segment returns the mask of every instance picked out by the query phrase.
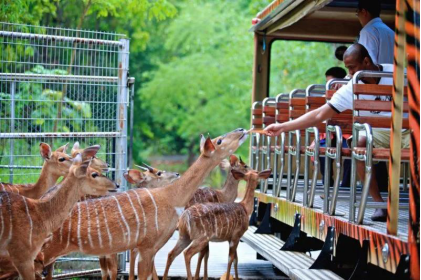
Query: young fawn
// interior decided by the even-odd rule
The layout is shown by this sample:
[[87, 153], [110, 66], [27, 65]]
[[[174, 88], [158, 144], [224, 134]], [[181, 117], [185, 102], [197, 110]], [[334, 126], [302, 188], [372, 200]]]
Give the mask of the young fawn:
[[177, 244], [169, 254], [163, 279], [167, 279], [168, 272], [171, 264], [177, 255], [190, 245], [190, 246], [184, 253], [188, 279], [192, 279], [190, 264], [191, 258], [197, 253], [201, 251], [208, 246], [209, 241], [218, 242], [229, 241], [229, 258], [227, 270], [227, 280], [230, 274], [231, 265], [234, 259], [235, 275], [238, 280], [237, 264], [238, 260], [236, 250], [241, 237], [248, 228], [249, 218], [253, 210], [253, 204], [254, 192], [259, 179], [267, 179], [271, 173], [271, 169], [259, 172], [254, 170], [250, 170], [245, 173], [240, 171], [234, 170], [231, 171], [235, 178], [238, 180], [242, 179], [247, 181], [246, 193], [243, 199], [240, 203], [212, 203], [196, 204], [185, 210], [179, 219], [178, 225], [179, 231], [179, 238]]
[[111, 196], [81, 202], [76, 205], [77, 212], [64, 222], [61, 229], [62, 235], [45, 245], [43, 249], [46, 265], [59, 256], [76, 251], [92, 255], [108, 255], [135, 248], [139, 250], [138, 279], [147, 279], [153, 276], [154, 258], [156, 253], [169, 239], [176, 229], [178, 216], [175, 208], [185, 206], [209, 172], [220, 163], [222, 159], [232, 154], [249, 137], [245, 129], [238, 129], [214, 139], [201, 137], [201, 155], [196, 161], [183, 175], [180, 179], [164, 187], [152, 189], [142, 188], [134, 189]]
[[[108, 191], [116, 188], [116, 184], [93, 169], [89, 167], [89, 161], [82, 162], [82, 156], [78, 155], [74, 160], [68, 174], [62, 182], [53, 188], [38, 200], [31, 199], [14, 193], [4, 192], [0, 193], [0, 256], [9, 256], [13, 264], [18, 271], [21, 278], [26, 279], [35, 279], [34, 261], [46, 238], [56, 229], [60, 227], [63, 221], [69, 214], [74, 204], [78, 201], [80, 197], [86, 194], [105, 195]], [[96, 154], [98, 148], [86, 149], [86, 153]]]
[[[200, 188], [195, 192], [193, 196], [188, 203], [185, 208], [186, 209], [195, 204], [201, 203], [212, 202], [222, 203], [225, 202], [233, 202], [237, 198], [238, 192], [238, 187], [239, 181], [235, 179], [230, 170], [235, 169], [245, 171], [250, 169], [244, 162], [235, 155], [232, 155], [229, 157], [228, 172], [227, 178], [223, 187], [221, 190], [206, 187], [204, 188]], [[221, 167], [226, 168], [226, 165]]]
[[67, 174], [72, 163], [71, 158], [66, 152], [67, 144], [59, 148], [53, 152], [50, 146], [45, 143], [40, 143], [39, 147], [40, 149], [40, 153], [44, 161], [39, 178], [35, 184], [20, 184], [0, 183], [0, 190], [19, 194], [29, 198], [38, 199], [48, 190], [55, 185], [57, 181], [61, 176], [65, 176]]
[[[235, 179], [233, 173], [232, 175], [231, 170], [236, 170], [245, 173], [252, 169], [244, 163], [241, 158], [237, 158], [234, 154], [229, 157], [229, 162], [227, 165], [229, 166], [227, 178], [225, 182], [224, 187], [220, 190], [209, 188], [201, 188], [196, 191], [194, 195], [185, 208], [186, 209], [195, 204], [204, 203], [223, 203], [234, 202], [237, 197], [238, 193], [238, 189], [239, 181]], [[195, 274], [195, 278], [199, 278], [201, 263], [204, 257], [204, 277], [207, 278], [207, 268], [209, 253], [209, 245], [200, 252], [198, 259], [197, 266]], [[226, 168], [226, 165], [221, 167]]]

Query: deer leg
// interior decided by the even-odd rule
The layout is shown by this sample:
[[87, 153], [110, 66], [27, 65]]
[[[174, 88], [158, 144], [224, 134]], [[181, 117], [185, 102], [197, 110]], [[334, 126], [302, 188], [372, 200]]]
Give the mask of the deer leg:
[[155, 267], [154, 260], [153, 262], [153, 280], [159, 280], [159, 278]]
[[13, 263], [19, 273], [20, 279], [31, 280], [35, 280], [35, 278], [34, 263], [33, 258], [29, 258], [23, 261], [15, 259], [13, 259]]
[[230, 272], [232, 263], [234, 259], [236, 254], [236, 250], [238, 245], [239, 240], [235, 241], [232, 240], [230, 243], [229, 253], [229, 257], [227, 269], [226, 280], [229, 280]]
[[235, 273], [235, 279], [239, 279], [238, 274], [238, 256], [236, 251], [235, 253], [234, 263]]
[[138, 254], [138, 250], [135, 248], [130, 250], [130, 261], [129, 276], [129, 280], [135, 280], [135, 266], [136, 258]]
[[199, 254], [197, 265], [196, 271], [195, 274], [195, 279], [199, 279], [200, 275], [200, 270], [203, 257], [206, 255], [206, 251], [208, 250], [208, 246], [202, 250]]
[[147, 280], [152, 279], [153, 275], [153, 265], [155, 253], [154, 248], [150, 248], [141, 250], [141, 248], [137, 248], [139, 249], [139, 255], [140, 255], [138, 263], [138, 279], [149, 279]]
[[172, 263], [177, 256], [191, 243], [191, 240], [189, 239], [184, 238], [180, 238], [175, 246], [172, 251], [169, 252], [166, 265], [165, 271], [163, 276], [163, 280], [166, 280], [169, 272], [169, 269]]
[[117, 254], [111, 254], [113, 255], [108, 255], [106, 256], [107, 260], [107, 264], [108, 272], [110, 279], [111, 280], [116, 280], [117, 278], [118, 263], [118, 259]]
[[208, 244], [207, 249], [204, 259], [204, 280], [207, 280], [208, 278], [208, 267], [209, 251], [209, 246]]
[[107, 261], [106, 256], [101, 256], [100, 255], [99, 260], [101, 271], [101, 276], [102, 280], [107, 280], [108, 278], [108, 274]]
[[187, 273], [187, 278], [190, 280], [192, 279], [191, 268], [190, 261], [191, 263], [191, 258], [196, 254], [201, 251], [207, 246], [208, 246], [208, 241], [206, 237], [202, 237], [204, 238], [197, 239], [193, 241], [191, 245], [184, 253], [185, 260]]

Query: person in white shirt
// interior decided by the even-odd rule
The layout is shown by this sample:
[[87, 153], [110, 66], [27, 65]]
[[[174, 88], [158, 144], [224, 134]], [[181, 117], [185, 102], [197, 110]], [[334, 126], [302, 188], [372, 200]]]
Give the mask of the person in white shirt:
[[[316, 125], [348, 109], [353, 109], [353, 101], [352, 80], [348, 84], [342, 87], [336, 92], [328, 103], [317, 109], [307, 113], [295, 120], [279, 124], [270, 124], [265, 130], [268, 136], [277, 136], [284, 132], [295, 130], [302, 130]], [[374, 64], [366, 48], [360, 44], [357, 43], [350, 46], [344, 54], [344, 62], [345, 66], [348, 70], [350, 76], [361, 70], [384, 71], [393, 72], [393, 65], [387, 64], [378, 65]], [[379, 148], [389, 148], [390, 142], [390, 130], [386, 129], [373, 129], [373, 139], [374, 147]], [[383, 202], [377, 182], [374, 167], [369, 191], [374, 201]], [[389, 78], [364, 78], [363, 82], [367, 84], [384, 84], [391, 85], [393, 81]], [[385, 209], [377, 209], [371, 218], [374, 221], [386, 221], [387, 213]], [[402, 132], [402, 148], [409, 148], [409, 131]], [[364, 162], [357, 161], [357, 171], [360, 178], [364, 178]], [[358, 138], [358, 147], [365, 147], [366, 143], [365, 136]], [[375, 96], [360, 96], [360, 98], [371, 100], [375, 99]], [[372, 114], [379, 115], [379, 112], [365, 112], [365, 114]]]
[[387, 26], [380, 18], [381, 5], [380, 0], [359, 0], [358, 6], [356, 14], [360, 22], [363, 27], [359, 35], [358, 43], [362, 44], [368, 51], [374, 64], [382, 64], [386, 63], [393, 64], [394, 54], [394, 39], [395, 35], [394, 31]]

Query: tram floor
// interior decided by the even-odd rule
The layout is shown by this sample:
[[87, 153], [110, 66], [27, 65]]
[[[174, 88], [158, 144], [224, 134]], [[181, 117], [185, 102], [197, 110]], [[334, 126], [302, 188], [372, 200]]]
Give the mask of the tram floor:
[[[289, 278], [274, 268], [270, 262], [263, 260], [258, 260], [256, 257], [256, 253], [251, 247], [241, 241], [237, 250], [239, 261], [238, 266], [239, 278], [242, 279], [290, 279]], [[220, 279], [222, 275], [226, 272], [228, 259], [228, 242], [210, 242], [210, 253], [208, 267], [208, 273], [209, 279]], [[165, 245], [157, 254], [155, 258], [155, 263], [157, 272], [160, 278], [164, 272], [168, 254], [174, 247], [178, 239], [178, 231], [176, 231], [169, 241]], [[186, 279], [186, 269], [184, 259], [184, 255], [180, 254], [174, 261], [170, 269], [169, 274], [169, 279]], [[198, 254], [192, 260], [191, 267], [192, 273], [195, 273]], [[201, 277], [203, 277], [203, 264], [202, 262]], [[234, 269], [232, 266], [231, 273], [234, 277]], [[126, 271], [129, 270], [128, 264]]]

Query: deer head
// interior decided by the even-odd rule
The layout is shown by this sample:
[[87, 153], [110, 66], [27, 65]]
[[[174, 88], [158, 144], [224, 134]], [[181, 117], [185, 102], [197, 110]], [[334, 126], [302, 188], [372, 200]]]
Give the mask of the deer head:
[[72, 164], [72, 158], [66, 154], [67, 144], [60, 147], [53, 152], [51, 148], [48, 144], [44, 143], [40, 143], [39, 147], [41, 156], [44, 160], [44, 164], [49, 167], [49, 171], [54, 175], [59, 177], [64, 176], [68, 173], [70, 168]]
[[[82, 189], [81, 191], [83, 194], [92, 195], [102, 196], [108, 194], [108, 191], [114, 191], [119, 186], [116, 183], [109, 179], [96, 169], [91, 167], [91, 160], [82, 161], [82, 155], [78, 154], [73, 160], [73, 163], [70, 169], [70, 173], [74, 176], [79, 183]], [[86, 149], [93, 150], [98, 150], [100, 146], [93, 146]]]
[[90, 167], [96, 169], [99, 171], [104, 172], [108, 171], [108, 164], [104, 161], [98, 158], [94, 155], [92, 157], [92, 151], [84, 151], [89, 148], [83, 149], [81, 149], [80, 146], [79, 142], [75, 142], [72, 148], [71, 152], [71, 156], [74, 157], [78, 154], [82, 154], [82, 161], [84, 161], [92, 159]]
[[202, 134], [201, 137], [200, 150], [202, 156], [213, 159], [217, 161], [221, 161], [224, 158], [231, 155], [247, 138], [248, 136], [247, 130], [240, 128], [221, 136], [211, 139], [210, 139], [209, 135], [206, 139]]
[[272, 171], [271, 169], [267, 169], [260, 172], [256, 171], [257, 170], [250, 169], [247, 171], [246, 172], [234, 169], [230, 171], [231, 172], [236, 180], [244, 180], [248, 182], [254, 181], [258, 181], [260, 179], [266, 179], [270, 176]]
[[135, 169], [131, 169], [127, 171], [127, 172], [123, 174], [125, 178], [129, 183], [134, 185], [137, 187], [145, 187], [150, 188], [154, 187], [163, 186], [172, 182], [180, 177], [179, 173], [173, 172], [168, 172], [156, 169], [149, 166], [149, 168], [144, 167], [140, 166], [136, 166], [147, 171], [143, 172]]
[[150, 178], [158, 179], [158, 181], [163, 180], [161, 181], [169, 182], [169, 183], [179, 178], [180, 174], [176, 172], [168, 172], [163, 170], [159, 170], [156, 168], [150, 166], [145, 163], [141, 163], [144, 165], [142, 166], [136, 166], [145, 171], [145, 174], [147, 177], [150, 176]]

